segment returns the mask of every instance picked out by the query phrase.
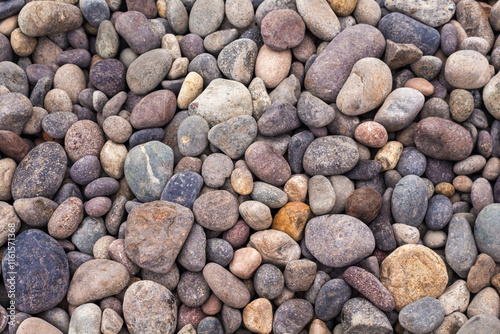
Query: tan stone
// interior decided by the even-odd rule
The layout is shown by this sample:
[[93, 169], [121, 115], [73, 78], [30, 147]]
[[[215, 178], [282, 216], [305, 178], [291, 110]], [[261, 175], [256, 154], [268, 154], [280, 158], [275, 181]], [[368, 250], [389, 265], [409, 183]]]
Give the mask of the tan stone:
[[174, 60], [171, 67], [169, 72], [167, 75], [167, 79], [169, 80], [173, 80], [186, 76], [188, 69], [189, 63], [189, 59], [185, 57], [181, 57]]
[[52, 325], [44, 320], [35, 317], [31, 317], [21, 322], [16, 332], [18, 334], [62, 334], [62, 332]]
[[113, 140], [108, 140], [105, 144], [101, 150], [100, 155], [100, 159], [103, 170], [105, 171], [107, 175], [117, 180], [123, 177], [124, 173], [124, 165], [126, 157], [128, 152], [126, 146], [123, 144], [118, 144], [112, 141]]
[[441, 194], [445, 196], [450, 197], [455, 193], [455, 189], [453, 185], [449, 183], [445, 182], [442, 182], [437, 185], [436, 185], [434, 190], [436, 194]]
[[258, 201], [246, 201], [241, 203], [239, 207], [239, 212], [244, 220], [252, 229], [257, 230], [263, 230], [268, 228], [272, 225], [273, 219], [271, 213], [270, 208], [264, 204]]
[[163, 36], [161, 43], [161, 48], [169, 50], [171, 53], [173, 61], [174, 60], [181, 57], [181, 51], [179, 43], [175, 35], [171, 34], [167, 34]]
[[264, 45], [260, 50], [257, 57], [255, 67], [255, 75], [263, 80], [266, 87], [269, 89], [275, 88], [281, 81], [287, 77], [291, 66], [292, 58], [292, 52], [288, 49], [284, 51], [279, 51], [279, 52], [271, 50], [268, 46]]
[[469, 305], [467, 311], [467, 315], [469, 319], [476, 315], [484, 313], [490, 314], [498, 318], [500, 317], [500, 299], [499, 295], [496, 290], [490, 287], [486, 287], [476, 294]]
[[306, 225], [307, 221], [313, 217], [310, 207], [306, 204], [301, 202], [289, 202], [282, 208], [278, 212], [275, 216], [273, 220], [272, 228], [286, 233], [296, 241], [298, 242], [303, 238], [305, 225]]
[[472, 187], [473, 182], [472, 181], [469, 177], [464, 175], [461, 175], [456, 177], [453, 181], [453, 185], [456, 190], [462, 192], [470, 192]]
[[403, 144], [397, 141], [390, 141], [381, 148], [377, 153], [374, 159], [382, 164], [382, 168], [381, 171], [385, 171], [390, 170], [395, 168], [398, 162], [403, 150]]
[[262, 262], [262, 258], [259, 252], [253, 248], [249, 247], [245, 247], [239, 249], [234, 252], [233, 258], [229, 266], [230, 271], [236, 276], [242, 279], [250, 279], [258, 268]]
[[109, 247], [116, 239], [115, 237], [108, 235], [106, 235], [97, 240], [98, 241], [94, 244], [93, 251], [93, 255], [95, 259], [110, 259], [109, 251]]
[[244, 168], [235, 168], [231, 174], [231, 184], [233, 188], [238, 194], [243, 195], [248, 195], [252, 192], [253, 188], [253, 178], [251, 173], [248, 169]]
[[395, 301], [395, 310], [399, 312], [403, 307], [423, 297], [439, 297], [445, 289], [448, 281], [448, 276], [445, 263], [436, 253], [429, 248], [421, 245], [412, 245], [410, 244], [399, 247], [394, 251], [382, 262], [380, 270], [380, 281], [391, 293]]
[[456, 280], [453, 284], [446, 288], [442, 295], [438, 299], [441, 303], [444, 309], [446, 315], [452, 314], [454, 312], [465, 312], [469, 304], [470, 298], [470, 293], [464, 280]]
[[308, 186], [309, 176], [302, 174], [293, 175], [284, 185], [284, 192], [287, 194], [289, 202], [305, 202], [308, 191]]
[[423, 78], [413, 78], [409, 80], [405, 83], [404, 87], [412, 88], [417, 90], [421, 92], [424, 96], [429, 96], [433, 94], [434, 92], [434, 87], [430, 82]]
[[249, 246], [256, 249], [261, 255], [264, 263], [270, 263], [282, 268], [285, 267], [288, 262], [298, 260], [301, 255], [301, 250], [300, 245], [296, 242], [286, 233], [272, 229], [259, 231], [251, 235], [249, 243]]
[[7, 201], [12, 198], [11, 193], [11, 185], [12, 181], [17, 165], [13, 159], [9, 158], [0, 159], [0, 201]]
[[201, 307], [202, 311], [206, 314], [210, 316], [213, 316], [220, 312], [222, 308], [222, 303], [218, 297], [213, 293], [212, 293], [208, 299]]
[[315, 319], [311, 324], [309, 331], [309, 334], [331, 334], [331, 332], [328, 328], [324, 322], [319, 319]]
[[105, 308], [102, 314], [101, 326], [101, 330], [102, 334], [115, 334], [119, 332], [123, 325], [123, 320], [117, 312], [110, 308]]
[[5, 19], [0, 22], [0, 33], [6, 36], [10, 36], [10, 35], [14, 29], [15, 30], [18, 26], [18, 15], [14, 15]]
[[252, 332], [262, 334], [266, 334], [271, 333], [272, 329], [273, 321], [273, 315], [272, 304], [268, 299], [260, 298], [255, 300], [246, 306], [243, 311], [243, 321], [246, 327]]
[[177, 101], [179, 109], [187, 109], [190, 103], [194, 101], [203, 91], [203, 79], [198, 73], [194, 72], [190, 72], [186, 77], [181, 87], [178, 97]]
[[22, 33], [20, 29], [18, 28], [11, 32], [11, 45], [13, 50], [18, 56], [23, 57], [27, 57], [33, 53], [37, 44], [37, 39], [33, 37], [30, 37]]
[[355, 9], [357, 4], [357, 0], [327, 0], [330, 6], [337, 15], [342, 16], [347, 16], [351, 14]]

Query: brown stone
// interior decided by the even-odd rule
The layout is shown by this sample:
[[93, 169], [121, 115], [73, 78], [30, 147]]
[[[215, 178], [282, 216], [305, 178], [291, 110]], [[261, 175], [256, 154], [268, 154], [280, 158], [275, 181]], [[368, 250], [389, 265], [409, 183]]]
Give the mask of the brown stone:
[[253, 178], [251, 172], [246, 168], [235, 168], [231, 174], [231, 184], [233, 188], [238, 194], [243, 195], [248, 195], [252, 192], [253, 188]]
[[413, 78], [409, 80], [405, 83], [404, 87], [412, 88], [417, 90], [421, 92], [424, 96], [429, 96], [433, 94], [434, 92], [434, 87], [430, 82], [423, 78]]
[[168, 273], [175, 261], [190, 231], [194, 221], [193, 213], [187, 208], [175, 203], [164, 201], [155, 201], [143, 204], [137, 207], [129, 214], [127, 222], [125, 241], [125, 249], [129, 258], [141, 267], [157, 273]]
[[382, 205], [382, 198], [379, 192], [371, 188], [365, 187], [367, 188], [361, 188], [356, 190], [348, 197], [345, 210], [346, 214], [354, 217], [359, 219], [367, 224], [371, 222], [379, 213]]
[[453, 185], [447, 182], [442, 182], [437, 185], [436, 185], [434, 190], [436, 194], [440, 194], [445, 196], [450, 197], [455, 193], [455, 189]]
[[87, 155], [93, 155], [99, 157], [101, 150], [105, 143], [103, 132], [97, 123], [89, 120], [80, 120], [73, 124], [68, 130], [65, 137], [65, 148], [69, 158], [74, 162]]
[[388, 139], [388, 135], [387, 131], [384, 126], [379, 123], [372, 121], [368, 121], [362, 123], [356, 127], [354, 134], [356, 140], [362, 144], [369, 147], [377, 148], [381, 148], [387, 143]]
[[260, 231], [251, 235], [250, 239], [249, 246], [256, 249], [261, 255], [264, 263], [270, 263], [280, 267], [285, 267], [288, 262], [299, 259], [301, 254], [301, 249], [298, 243], [293, 240], [288, 234], [274, 229], [270, 229], [268, 230]]
[[272, 229], [281, 231], [286, 233], [296, 241], [300, 241], [303, 237], [304, 233], [304, 229], [307, 222], [313, 216], [310, 208], [307, 204], [300, 202], [289, 202], [282, 208], [278, 212], [275, 216], [271, 227]]
[[248, 279], [252, 277], [254, 273], [260, 265], [262, 261], [262, 258], [259, 252], [253, 248], [248, 247], [238, 249], [234, 253], [233, 258], [229, 266], [230, 271], [236, 276], [242, 279]]
[[473, 293], [477, 293], [485, 287], [490, 286], [490, 282], [495, 272], [496, 266], [495, 261], [488, 255], [482, 252], [477, 258], [475, 264], [471, 268], [468, 274], [467, 279], [467, 288]]
[[385, 287], [391, 292], [395, 302], [395, 310], [399, 312], [403, 307], [423, 297], [439, 297], [446, 287], [448, 280], [448, 276], [445, 263], [435, 252], [425, 246], [408, 244], [400, 247], [394, 251], [381, 263], [380, 274], [380, 280]]
[[21, 323], [17, 329], [16, 333], [21, 334], [38, 334], [42, 333], [45, 334], [62, 334], [62, 332], [48, 322], [39, 318], [35, 317], [30, 317], [21, 322]]
[[60, 204], [54, 212], [48, 223], [48, 231], [51, 236], [57, 239], [62, 239], [70, 237], [77, 229], [83, 218], [83, 204], [80, 198], [76, 197], [70, 197]]
[[330, 6], [337, 15], [342, 16], [347, 16], [351, 14], [355, 9], [357, 4], [357, 0], [327, 0]]
[[287, 161], [269, 144], [259, 140], [248, 147], [245, 153], [245, 160], [250, 170], [261, 180], [275, 186], [282, 186], [291, 176], [291, 170]]
[[18, 135], [12, 131], [4, 130], [0, 130], [0, 151], [6, 156], [13, 159], [18, 163], [27, 155], [30, 150], [30, 148], [26, 142]]
[[423, 56], [423, 52], [413, 44], [404, 44], [396, 43], [390, 40], [387, 40], [387, 44], [384, 56], [384, 60], [391, 69], [396, 69], [413, 63], [419, 60]]
[[274, 51], [282, 51], [293, 48], [299, 45], [304, 37], [305, 33], [305, 25], [301, 17], [296, 11], [288, 9], [273, 10], [267, 15], [264, 18], [261, 23], [261, 32], [264, 43]]
[[284, 185], [284, 191], [288, 197], [288, 202], [306, 202], [306, 197], [308, 193], [308, 182], [309, 178], [303, 174], [293, 175]]
[[203, 276], [214, 294], [224, 303], [233, 308], [242, 308], [246, 306], [250, 300], [250, 293], [244, 284], [236, 277], [223, 267], [215, 263], [208, 263], [203, 270]]

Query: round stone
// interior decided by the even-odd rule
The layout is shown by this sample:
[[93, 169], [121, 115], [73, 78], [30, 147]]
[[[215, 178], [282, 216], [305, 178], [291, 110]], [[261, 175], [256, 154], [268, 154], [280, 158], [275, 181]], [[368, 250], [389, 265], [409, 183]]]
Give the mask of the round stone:
[[470, 50], [463, 50], [452, 53], [445, 62], [445, 72], [444, 72], [446, 80], [451, 86], [464, 89], [478, 89], [484, 87], [491, 78], [488, 60], [479, 52]]
[[194, 202], [193, 211], [197, 222], [202, 226], [213, 231], [226, 231], [235, 225], [239, 216], [238, 207], [238, 203], [236, 199], [232, 194], [225, 190], [218, 190], [206, 193], [201, 196]]
[[261, 32], [264, 43], [274, 51], [283, 51], [294, 47], [300, 44], [300, 43], [304, 37], [306, 27], [300, 15], [295, 11], [288, 9], [273, 10], [267, 15], [264, 18], [261, 23]]
[[432, 297], [436, 298], [441, 295], [446, 287], [448, 280], [448, 276], [444, 261], [433, 251], [425, 246], [408, 244], [398, 248], [387, 257], [383, 261], [380, 268], [380, 281], [391, 293], [395, 301], [395, 310], [399, 311], [407, 305], [423, 297]]
[[335, 267], [343, 267], [357, 262], [370, 255], [375, 247], [375, 240], [371, 231], [363, 222], [353, 217], [345, 215], [328, 215], [313, 218], [308, 223], [305, 230], [305, 243], [307, 248], [316, 259], [326, 266]]
[[356, 144], [351, 138], [344, 136], [327, 136], [325, 137], [317, 138], [308, 146], [304, 154], [303, 162], [305, 171], [310, 175], [333, 175], [342, 174], [354, 168], [359, 158], [359, 153]]
[[65, 146], [66, 152], [71, 161], [75, 162], [85, 156], [90, 155], [99, 156], [101, 150], [105, 143], [103, 132], [97, 123], [89, 120], [81, 120], [76, 122], [70, 127], [66, 133], [65, 142]]
[[392, 196], [392, 212], [395, 222], [405, 224], [416, 227], [418, 227], [424, 219], [427, 211], [427, 189], [423, 180], [419, 177], [415, 175], [409, 175], [404, 177], [397, 183]]

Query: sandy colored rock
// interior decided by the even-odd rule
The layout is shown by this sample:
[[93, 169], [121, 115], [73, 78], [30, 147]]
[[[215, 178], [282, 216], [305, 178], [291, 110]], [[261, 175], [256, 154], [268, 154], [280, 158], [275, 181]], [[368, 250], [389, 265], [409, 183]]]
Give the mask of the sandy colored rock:
[[273, 311], [271, 302], [265, 298], [260, 298], [253, 301], [244, 308], [243, 313], [243, 321], [246, 327], [250, 330], [255, 333], [263, 334], [267, 334], [271, 333], [272, 329], [273, 321]]
[[250, 239], [249, 246], [255, 248], [261, 255], [264, 263], [270, 263], [283, 268], [288, 262], [300, 259], [301, 251], [299, 244], [292, 239], [288, 234], [274, 229], [266, 230], [257, 232], [251, 235]]
[[190, 72], [186, 77], [181, 87], [181, 89], [178, 95], [177, 102], [179, 109], [187, 109], [190, 103], [195, 100], [199, 96], [203, 90], [203, 79], [198, 73], [194, 72]]
[[396, 311], [400, 311], [403, 307], [423, 297], [439, 297], [446, 287], [448, 280], [448, 276], [445, 264], [441, 258], [432, 250], [422, 245], [409, 245], [400, 246], [382, 262], [380, 269], [380, 281], [391, 293], [395, 301], [396, 307]]
[[262, 258], [259, 252], [253, 248], [249, 247], [237, 249], [234, 253], [233, 258], [229, 266], [230, 271], [236, 276], [242, 279], [248, 279], [252, 277], [255, 271], [260, 265], [262, 261]]
[[335, 13], [336, 14], [340, 16], [347, 16], [351, 14], [354, 10], [355, 9], [357, 4], [357, 0], [327, 0], [328, 3]]
[[382, 164], [382, 168], [381, 171], [391, 170], [395, 168], [403, 151], [403, 144], [397, 141], [390, 141], [381, 148], [377, 153], [374, 159]]
[[34, 317], [30, 317], [23, 321], [22, 322], [17, 329], [16, 333], [21, 334], [38, 334], [42, 333], [45, 334], [62, 334], [62, 332], [48, 322], [39, 318]]
[[280, 51], [274, 51], [264, 44], [260, 50], [257, 56], [255, 67], [255, 76], [261, 78], [264, 82], [265, 86], [269, 89], [275, 88], [281, 81], [287, 77], [291, 64], [292, 58], [292, 54], [290, 50]]

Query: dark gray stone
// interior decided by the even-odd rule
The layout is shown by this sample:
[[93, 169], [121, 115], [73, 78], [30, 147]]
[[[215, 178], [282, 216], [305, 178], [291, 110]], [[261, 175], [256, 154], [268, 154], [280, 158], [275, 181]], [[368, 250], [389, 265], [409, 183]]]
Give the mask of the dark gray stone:
[[400, 312], [398, 318], [401, 325], [407, 330], [413, 333], [420, 334], [431, 332], [439, 326], [443, 321], [445, 314], [444, 309], [440, 301], [435, 298], [429, 297], [424, 297], [404, 307]]
[[130, 148], [152, 141], [157, 141], [162, 142], [165, 136], [165, 130], [161, 128], [146, 128], [148, 129], [143, 129], [135, 132], [130, 136], [129, 141]]
[[86, 186], [84, 192], [85, 197], [89, 199], [96, 197], [103, 196], [109, 196], [114, 194], [118, 191], [120, 187], [119, 183], [116, 179], [108, 177], [102, 177], [93, 181]]
[[292, 173], [296, 174], [300, 174], [304, 171], [303, 166], [303, 158], [307, 148], [309, 145], [315, 138], [314, 134], [311, 132], [306, 130], [298, 133], [292, 136], [289, 143], [288, 148], [288, 162], [290, 166]]
[[425, 218], [425, 225], [429, 228], [433, 230], [439, 230], [446, 226], [451, 219], [453, 214], [453, 206], [449, 198], [441, 194], [437, 194], [430, 199], [428, 205], [427, 212]]
[[210, 143], [218, 148], [232, 159], [238, 159], [243, 155], [248, 147], [254, 140], [257, 134], [257, 124], [254, 118], [248, 115], [243, 115], [234, 117], [211, 128], [208, 134], [208, 139]]
[[175, 174], [168, 182], [161, 195], [161, 200], [177, 203], [186, 207], [192, 209], [194, 201], [196, 200], [203, 185], [203, 178], [198, 173], [187, 171], [182, 171], [182, 172]]
[[194, 223], [188, 236], [176, 260], [178, 263], [188, 270], [193, 272], [197, 272], [202, 271], [206, 263], [206, 235], [204, 229], [198, 223]]
[[285, 286], [284, 277], [283, 273], [281, 272], [279, 268], [271, 264], [264, 264], [259, 267], [255, 273], [253, 280], [253, 284], [256, 292], [258, 296], [269, 299], [273, 299], [279, 296], [282, 292]]
[[423, 180], [419, 177], [415, 175], [409, 175], [404, 177], [397, 183], [392, 196], [392, 214], [396, 223], [406, 224], [411, 226], [418, 227], [424, 219], [428, 205], [427, 200], [427, 188]]
[[[68, 262], [64, 250], [57, 241], [42, 231], [35, 229], [30, 229], [18, 235], [16, 239], [16, 251], [14, 261], [9, 261], [9, 251], [4, 252], [2, 270], [4, 283], [8, 291], [12, 285], [15, 290], [15, 306], [17, 310], [31, 314], [34, 314], [51, 309], [60, 303], [66, 295], [68, 289], [70, 276]], [[8, 274], [14, 272], [16, 274]]]
[[331, 279], [321, 287], [317, 296], [315, 304], [315, 314], [320, 320], [327, 321], [332, 320], [340, 314], [343, 306], [351, 296], [351, 289], [347, 283], [342, 279]]
[[279, 100], [270, 105], [257, 122], [259, 133], [265, 136], [276, 136], [288, 133], [289, 132], [300, 127], [301, 123], [298, 117], [296, 108], [291, 104], [283, 100]]
[[231, 261], [233, 257], [233, 249], [231, 245], [225, 240], [217, 238], [207, 239], [206, 248], [206, 253], [207, 261], [216, 263], [224, 267], [228, 266]]
[[[292, 334], [297, 334], [313, 319], [314, 313], [312, 305], [307, 300], [295, 298], [286, 301], [278, 307], [275, 313], [273, 323], [273, 331], [277, 334], [283, 334], [287, 333]], [[293, 321], [289, 320], [293, 319]]]
[[422, 176], [426, 169], [426, 157], [421, 153], [414, 147], [406, 147], [403, 151], [396, 166], [396, 170], [403, 176], [412, 175]]
[[72, 112], [55, 112], [51, 113], [44, 118], [42, 122], [42, 128], [46, 134], [53, 138], [58, 139], [63, 139], [71, 125], [78, 121], [78, 116]]

